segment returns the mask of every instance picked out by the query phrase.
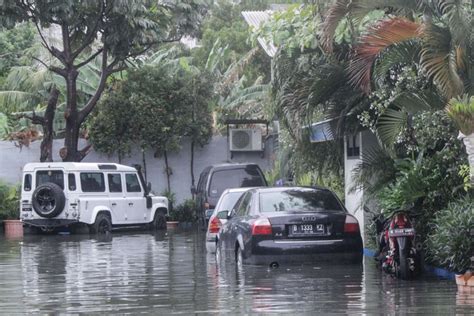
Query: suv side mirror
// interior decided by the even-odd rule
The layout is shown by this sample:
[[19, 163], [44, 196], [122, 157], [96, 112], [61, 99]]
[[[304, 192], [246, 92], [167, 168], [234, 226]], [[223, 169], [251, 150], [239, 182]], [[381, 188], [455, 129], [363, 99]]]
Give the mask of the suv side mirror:
[[197, 192], [196, 193], [196, 188], [193, 184], [190, 189], [191, 190], [191, 194], [195, 195]]
[[233, 211], [228, 212], [227, 217], [228, 221], [229, 220], [235, 215], [235, 210], [231, 210]]
[[230, 212], [227, 210], [222, 210], [224, 211], [219, 211], [216, 216], [217, 216], [218, 219], [228, 219]]
[[147, 185], [147, 193], [149, 194], [151, 191], [152, 186], [150, 182], [148, 182]]

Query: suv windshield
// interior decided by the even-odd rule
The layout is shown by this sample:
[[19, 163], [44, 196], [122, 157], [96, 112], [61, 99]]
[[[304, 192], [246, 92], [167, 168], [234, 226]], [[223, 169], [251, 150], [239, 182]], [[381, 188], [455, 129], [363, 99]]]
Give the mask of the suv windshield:
[[263, 177], [255, 165], [244, 168], [236, 169], [232, 169], [215, 171], [212, 176], [211, 181], [209, 193], [210, 197], [219, 197], [223, 191], [229, 188], [250, 187], [257, 187], [266, 185], [264, 181]]
[[45, 183], [51, 182], [56, 184], [62, 188], [63, 190], [64, 188], [64, 176], [63, 171], [57, 170], [46, 170], [42, 171], [37, 171], [36, 174], [36, 186], [38, 186]]
[[288, 189], [290, 190], [271, 192], [260, 192], [260, 212], [264, 213], [269, 212], [299, 212], [297, 211], [306, 212], [331, 211], [343, 211], [342, 207], [335, 197], [330, 191], [306, 189]]

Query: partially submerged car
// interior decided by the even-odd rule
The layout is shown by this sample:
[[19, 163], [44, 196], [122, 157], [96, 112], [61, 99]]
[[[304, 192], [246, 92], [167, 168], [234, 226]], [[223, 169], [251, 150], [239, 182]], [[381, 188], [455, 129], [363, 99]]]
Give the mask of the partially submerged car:
[[168, 214], [168, 201], [166, 197], [156, 196], [150, 193], [151, 185], [146, 185], [141, 174], [136, 168], [112, 163], [84, 163], [58, 162], [56, 163], [29, 163], [24, 166], [23, 173], [23, 180], [21, 194], [20, 217], [25, 226], [40, 228], [44, 231], [50, 231], [56, 228], [68, 227], [73, 228], [85, 225], [94, 233], [103, 233], [110, 232], [113, 227], [141, 225], [157, 229], [166, 229], [166, 218]]
[[222, 257], [234, 259], [239, 266], [245, 263], [269, 265], [275, 268], [282, 263], [310, 263], [325, 261], [348, 262], [360, 262], [362, 258], [362, 241], [358, 222], [354, 216], [350, 215], [334, 193], [327, 189], [321, 188], [295, 187], [256, 188], [251, 189], [244, 193], [227, 216], [228, 220], [221, 228], [217, 237], [216, 256], [220, 261]]
[[236, 203], [243, 193], [250, 189], [248, 188], [234, 188], [230, 189], [226, 189], [222, 194], [209, 220], [208, 228], [206, 234], [206, 248], [209, 253], [214, 253], [216, 249], [217, 235], [219, 231], [221, 226], [226, 223], [229, 210], [233, 209]]

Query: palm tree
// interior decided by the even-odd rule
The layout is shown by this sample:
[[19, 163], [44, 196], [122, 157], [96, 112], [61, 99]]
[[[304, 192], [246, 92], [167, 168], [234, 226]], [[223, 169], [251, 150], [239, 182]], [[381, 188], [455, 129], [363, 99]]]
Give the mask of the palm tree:
[[[474, 91], [474, 60], [473, 51], [474, 47], [473, 18], [474, 2], [461, 0], [457, 1], [447, 0], [432, 1], [422, 0], [418, 1], [398, 0], [336, 0], [329, 9], [323, 27], [322, 41], [327, 52], [332, 52], [334, 48], [333, 36], [337, 27], [343, 19], [349, 19], [355, 23], [359, 23], [363, 17], [372, 11], [384, 9], [387, 14], [355, 40], [355, 44], [348, 69], [350, 83], [368, 94], [377, 87], [393, 66], [403, 64], [413, 64], [419, 76], [425, 76], [436, 88], [427, 87], [423, 90], [403, 92], [393, 97], [391, 103], [380, 116], [377, 123], [377, 135], [383, 144], [392, 144], [399, 133], [409, 122], [410, 116], [418, 111], [443, 106], [452, 98], [451, 104], [456, 103], [455, 98], [465, 94], [471, 96]], [[473, 153], [468, 151], [471, 162]]]

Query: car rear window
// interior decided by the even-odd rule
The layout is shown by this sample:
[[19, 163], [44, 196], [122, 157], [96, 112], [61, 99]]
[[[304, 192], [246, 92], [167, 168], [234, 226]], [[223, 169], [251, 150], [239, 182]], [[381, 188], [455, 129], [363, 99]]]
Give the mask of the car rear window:
[[36, 174], [36, 186], [38, 186], [45, 183], [49, 183], [51, 182], [56, 184], [59, 186], [63, 189], [64, 189], [64, 175], [63, 171], [57, 170], [43, 170], [41, 171], [37, 171]]
[[229, 192], [221, 197], [221, 200], [217, 211], [225, 211], [223, 210], [231, 211], [235, 205], [237, 201], [242, 195], [245, 192]]
[[291, 190], [268, 192], [260, 192], [260, 212], [266, 213], [269, 212], [307, 212], [330, 211], [344, 211], [341, 205], [335, 197], [330, 191], [320, 190], [305, 190], [289, 189]]
[[219, 197], [223, 191], [229, 188], [250, 187], [257, 187], [266, 185], [262, 176], [258, 169], [255, 167], [248, 167], [246, 168], [222, 170], [215, 171], [212, 175], [209, 190], [209, 195], [212, 197]]

